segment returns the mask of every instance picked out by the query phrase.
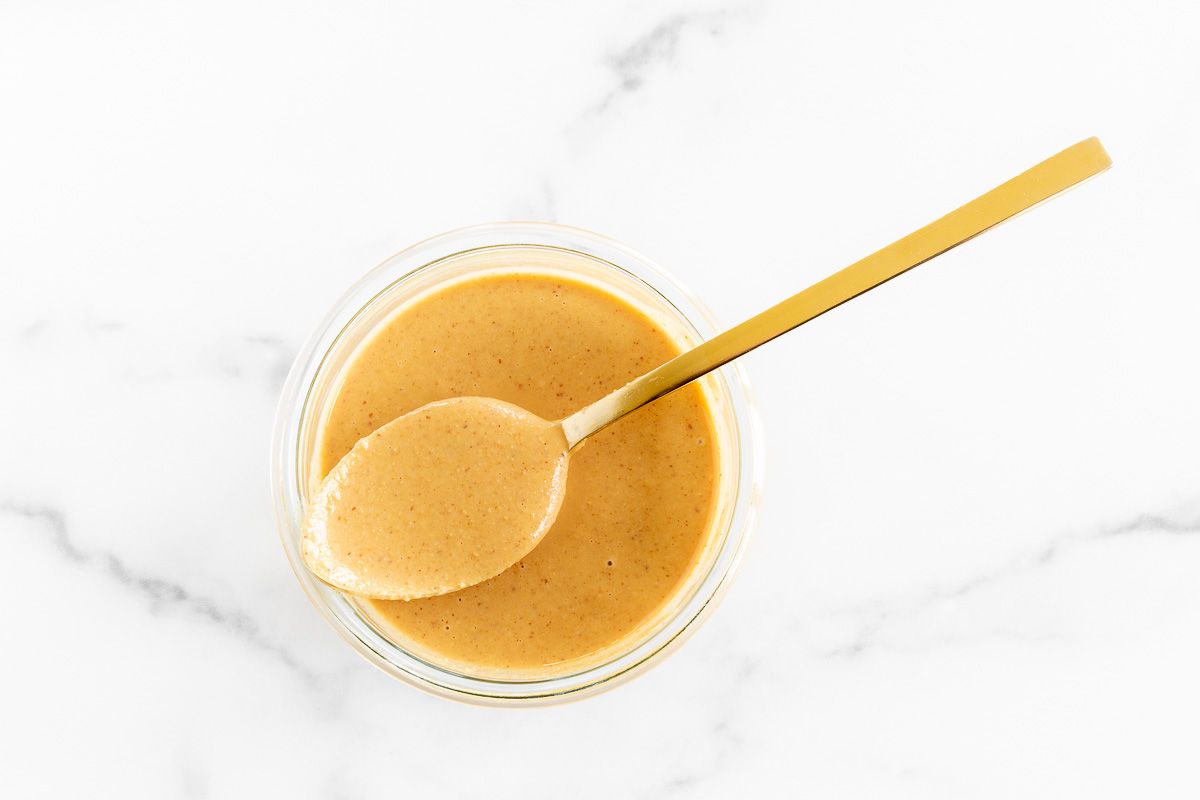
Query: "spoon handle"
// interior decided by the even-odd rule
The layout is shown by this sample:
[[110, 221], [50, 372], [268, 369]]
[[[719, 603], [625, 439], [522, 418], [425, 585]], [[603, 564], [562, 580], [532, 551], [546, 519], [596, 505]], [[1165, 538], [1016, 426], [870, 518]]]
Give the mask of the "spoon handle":
[[763, 344], [937, 256], [1108, 168], [1112, 162], [1096, 137], [1075, 144], [937, 220], [828, 277], [762, 313], [680, 355], [561, 421], [569, 448], [637, 408], [663, 396]]

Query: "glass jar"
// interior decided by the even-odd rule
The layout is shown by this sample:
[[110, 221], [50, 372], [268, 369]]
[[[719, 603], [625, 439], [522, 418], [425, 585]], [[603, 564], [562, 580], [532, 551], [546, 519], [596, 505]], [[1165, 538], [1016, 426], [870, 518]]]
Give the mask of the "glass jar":
[[466, 701], [491, 704], [538, 704], [574, 699], [612, 687], [657, 663], [696, 629], [726, 589], [748, 541], [760, 494], [761, 446], [756, 414], [744, 373], [733, 364], [703, 379], [717, 433], [721, 475], [718, 499], [705, 546], [692, 571], [658, 612], [596, 663], [585, 663], [565, 673], [490, 677], [416, 653], [388, 633], [354, 599], [318, 580], [304, 565], [299, 548], [303, 515], [309, 494], [320, 481], [313, 464], [323, 417], [358, 346], [401, 306], [435, 288], [485, 272], [507, 271], [563, 273], [599, 286], [641, 309], [686, 348], [719, 331], [707, 310], [670, 276], [647, 258], [610, 239], [581, 229], [546, 223], [497, 223], [462, 229], [431, 238], [394, 255], [366, 275], [343, 296], [301, 349], [284, 385], [275, 423], [272, 452], [272, 482], [276, 518], [284, 550], [304, 591], [328, 623], [367, 660], [389, 674], [435, 694]]

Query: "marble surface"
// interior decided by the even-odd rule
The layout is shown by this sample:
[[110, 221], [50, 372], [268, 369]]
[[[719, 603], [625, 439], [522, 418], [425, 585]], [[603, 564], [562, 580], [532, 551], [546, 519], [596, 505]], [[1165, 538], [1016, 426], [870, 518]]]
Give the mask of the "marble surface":
[[[1193, 3], [832, 4], [775, 2], [467, 3], [13, 3], [0, 4], [0, 442], [0, 533], [6, 564], [0, 690], [0, 795], [7, 797], [316, 797], [1195, 797], [1200, 683], [1200, 324], [1195, 234], [1200, 212], [1200, 7]], [[300, 343], [342, 290], [387, 254], [444, 229], [495, 219], [545, 218], [601, 230], [659, 259], [731, 323], [927, 221], [1066, 145], [1094, 133], [1105, 139], [1117, 168], [1089, 185], [924, 267], [748, 358], [769, 440], [767, 491], [756, 536], [734, 590], [704, 628], [665, 664], [614, 692], [568, 706], [528, 711], [476, 708], [429, 697], [370, 668], [324, 625], [298, 589], [276, 542], [267, 478], [269, 434], [279, 386]]]

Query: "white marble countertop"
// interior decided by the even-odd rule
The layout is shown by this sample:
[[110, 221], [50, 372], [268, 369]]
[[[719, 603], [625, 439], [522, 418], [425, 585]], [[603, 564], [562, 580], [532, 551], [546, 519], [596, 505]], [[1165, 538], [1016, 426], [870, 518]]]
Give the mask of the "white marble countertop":
[[[43, 3], [13, 1], [0, 6], [0, 441], [0, 527], [6, 566], [0, 687], [0, 797], [175, 797], [1195, 797], [1200, 684], [1200, 275], [1195, 240], [1200, 211], [1200, 6], [1027, 2], [971, 10], [965, 4], [653, 3]], [[1117, 164], [1101, 179], [914, 272], [748, 358], [769, 440], [767, 491], [756, 536], [736, 585], [704, 629], [661, 666], [616, 691], [572, 705], [528, 711], [468, 707], [425, 695], [370, 668], [321, 621], [297, 587], [277, 543], [268, 491], [267, 447], [278, 389], [297, 347], [340, 292], [383, 257], [440, 230], [496, 219], [543, 218], [601, 230], [658, 259], [731, 323], [920, 225], [1070, 143], [1097, 133]]]

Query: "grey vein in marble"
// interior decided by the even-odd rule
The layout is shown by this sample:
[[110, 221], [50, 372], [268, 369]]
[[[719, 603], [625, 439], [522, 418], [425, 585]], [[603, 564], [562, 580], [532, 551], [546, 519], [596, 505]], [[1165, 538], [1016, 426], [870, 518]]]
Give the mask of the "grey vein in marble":
[[[613, 74], [616, 84], [567, 126], [565, 134], [569, 140], [595, 123], [597, 118], [614, 106], [621, 97], [635, 93], [644, 87], [652, 74], [660, 69], [676, 65], [680, 42], [691, 36], [705, 32], [713, 39], [722, 36], [733, 19], [748, 16], [761, 6], [757, 1], [722, 9], [673, 14], [660, 21], [648, 31], [604, 58], [603, 63]], [[511, 215], [515, 218], [526, 217], [551, 221], [557, 221], [556, 194], [551, 176], [553, 170], [548, 167], [539, 181], [537, 196], [517, 205]]]
[[[298, 349], [283, 338], [270, 335], [250, 335], [221, 337], [191, 355], [204, 369], [230, 379], [260, 381], [263, 388], [273, 396], [277, 396], [282, 387]], [[140, 333], [124, 323], [108, 319], [87, 318], [70, 324], [48, 317], [41, 317], [17, 330], [16, 335], [22, 344], [29, 345], [54, 343], [61, 339], [76, 339], [82, 336], [91, 341], [93, 336], [103, 336], [115, 341], [118, 334], [128, 335]], [[174, 361], [166, 364], [161, 357], [133, 358], [128, 350], [114, 351], [110, 374], [123, 381], [139, 383], [166, 381], [181, 376]], [[550, 209], [554, 198], [547, 184], [544, 190]]]
[[49, 326], [49, 322], [47, 318], [41, 317], [19, 329], [18, 334], [19, 339], [30, 340], [35, 339], [45, 333]]
[[[636, 92], [643, 86], [649, 73], [656, 67], [669, 65], [675, 60], [681, 35], [699, 18], [695, 15], [678, 14], [661, 22], [648, 32], [606, 59], [606, 64], [615, 74], [618, 84], [592, 107], [585, 116], [598, 115], [608, 109], [616, 99], [623, 95]], [[717, 35], [721, 28], [715, 26], [713, 35]]]
[[651, 74], [662, 68], [669, 68], [676, 63], [681, 41], [690, 36], [706, 33], [712, 38], [720, 37], [726, 30], [731, 20], [756, 8], [758, 4], [747, 4], [739, 6], [703, 12], [679, 13], [665, 18], [648, 31], [605, 58], [605, 65], [614, 73], [617, 85], [584, 113], [580, 121], [587, 121], [606, 111], [621, 97], [638, 91], [644, 87]]
[[657, 789], [645, 796], [655, 798], [680, 794], [686, 795], [695, 791], [708, 780], [722, 773], [730, 760], [736, 756], [737, 752], [743, 745], [743, 739], [736, 731], [729, 720], [731, 714], [726, 713], [708, 729], [706, 741], [715, 747], [715, 751], [698, 769], [680, 772], [669, 778]]
[[266, 380], [266, 388], [273, 394], [278, 394], [282, 387], [292, 364], [297, 349], [279, 337], [260, 335], [243, 336], [238, 345], [239, 352], [246, 345], [261, 354], [266, 366], [261, 369], [249, 370], [237, 357], [223, 357], [218, 359], [215, 365], [218, 371], [231, 378], [244, 378], [248, 372], [263, 372]]
[[508, 218], [516, 220], [532, 220], [553, 222], [557, 220], [556, 203], [556, 196], [551, 179], [544, 175], [539, 179], [536, 189], [530, 192], [525, 199], [517, 198], [509, 208]]
[[178, 771], [181, 795], [188, 800], [199, 800], [210, 796], [209, 777], [208, 773], [197, 764], [190, 760], [186, 760], [178, 765]]
[[[15, 330], [18, 340], [27, 343], [32, 343], [60, 330], [64, 326], [49, 317], [41, 316]], [[89, 316], [76, 323], [79, 329], [86, 335], [99, 334], [113, 334], [123, 332], [126, 328], [125, 323], [110, 319], [97, 319]]]
[[697, 768], [678, 772], [644, 795], [650, 799], [674, 795], [688, 795], [697, 791], [705, 782], [722, 773], [743, 748], [745, 743], [736, 726], [736, 717], [740, 709], [739, 695], [759, 669], [760, 663], [750, 656], [736, 656], [729, 659], [721, 659], [732, 666], [728, 683], [729, 690], [716, 694], [715, 712], [711, 724], [707, 726], [705, 741], [714, 747], [714, 752]]
[[317, 675], [285, 647], [264, 635], [256, 622], [245, 611], [224, 605], [209, 597], [195, 593], [177, 582], [142, 573], [130, 567], [112, 551], [85, 551], [73, 540], [64, 514], [54, 507], [26, 505], [5, 501], [0, 503], [0, 513], [20, 518], [44, 528], [56, 550], [69, 561], [79, 567], [95, 570], [149, 601], [151, 612], [156, 613], [172, 608], [206, 620], [257, 650], [269, 654], [309, 686], [317, 686]]
[[[824, 652], [823, 657], [850, 658], [883, 646], [878, 637], [890, 623], [899, 619], [910, 619], [944, 604], [962, 599], [993, 587], [1011, 578], [1048, 565], [1060, 559], [1072, 549], [1094, 543], [1136, 535], [1190, 536], [1200, 534], [1200, 519], [1185, 517], [1173, 518], [1165, 515], [1143, 514], [1125, 522], [1089, 533], [1061, 537], [1035, 550], [1013, 559], [999, 567], [953, 585], [939, 588], [921, 595], [909, 604], [896, 608], [879, 605], [856, 612], [870, 617], [849, 643]], [[1036, 636], [1016, 631], [1003, 630], [986, 632], [967, 638], [957, 636], [937, 642], [943, 644], [961, 644], [967, 641], [1001, 638], [1030, 643], [1047, 642], [1051, 637]]]

